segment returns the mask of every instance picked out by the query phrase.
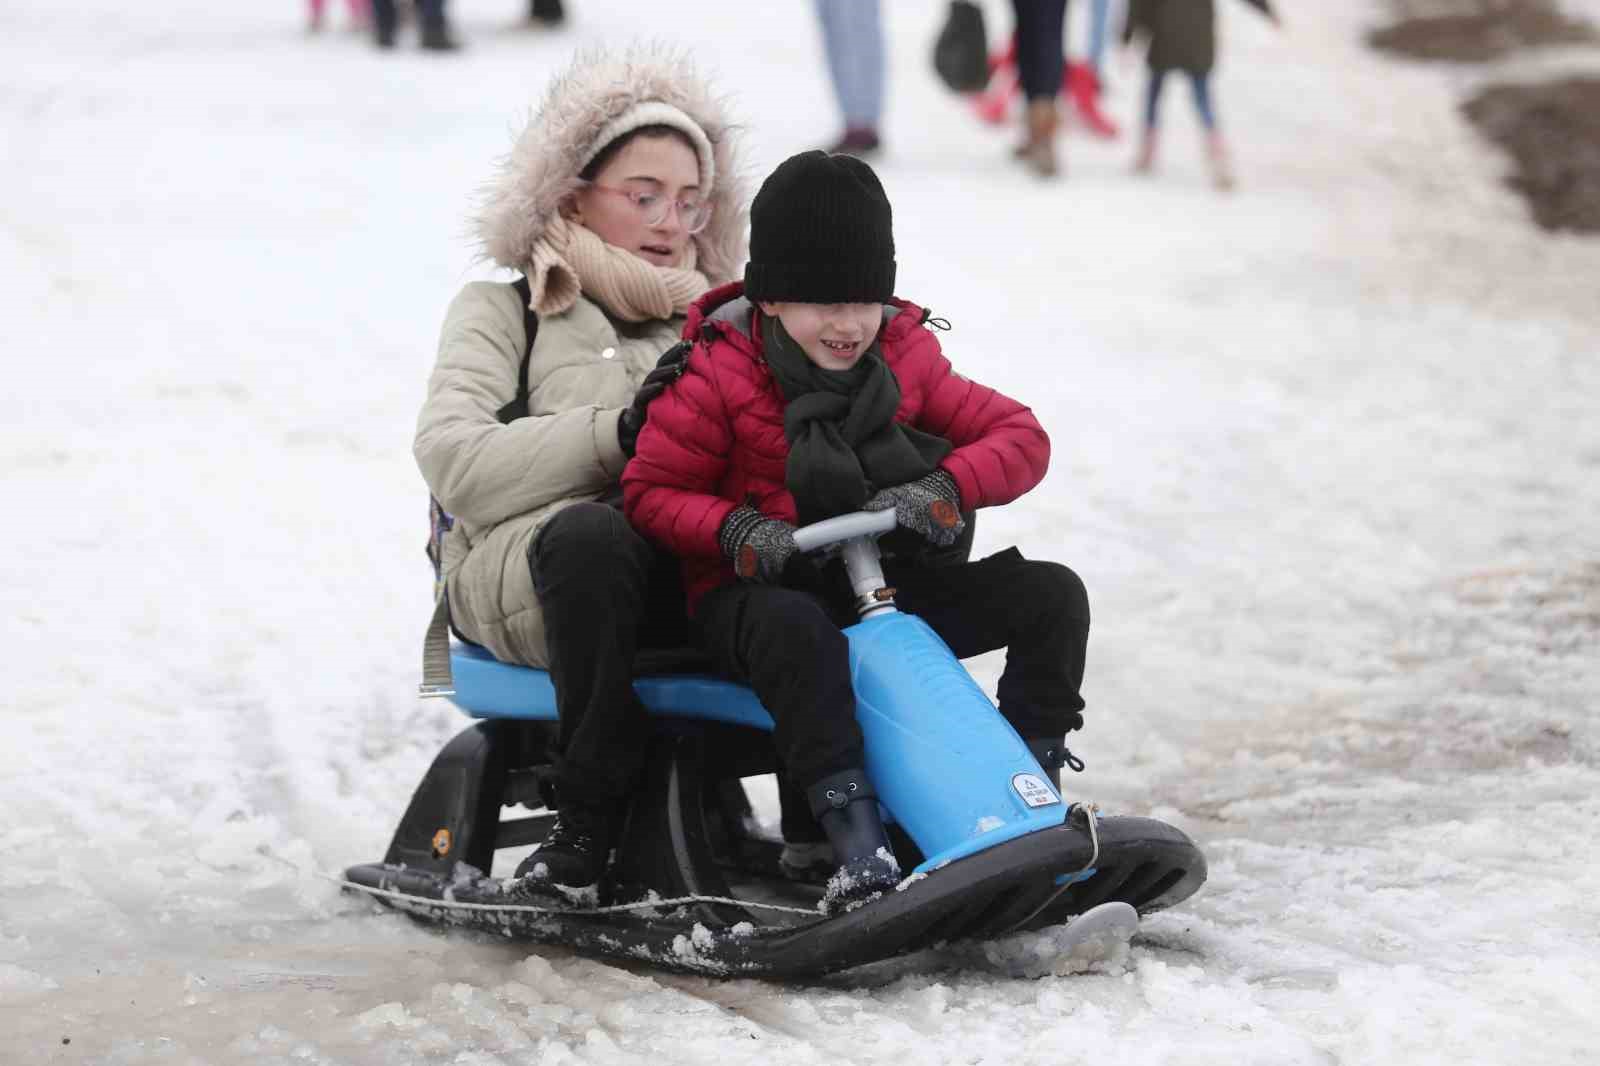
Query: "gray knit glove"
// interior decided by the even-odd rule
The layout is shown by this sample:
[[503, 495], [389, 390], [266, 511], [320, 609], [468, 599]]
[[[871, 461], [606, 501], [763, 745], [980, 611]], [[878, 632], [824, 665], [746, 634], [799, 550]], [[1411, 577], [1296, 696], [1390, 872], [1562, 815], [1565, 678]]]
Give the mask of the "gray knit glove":
[[862, 506], [867, 511], [895, 510], [897, 524], [913, 531], [937, 546], [946, 547], [955, 543], [964, 531], [965, 523], [960, 513], [960, 493], [954, 478], [942, 468], [914, 481], [880, 490]]
[[739, 506], [729, 513], [719, 530], [719, 542], [722, 553], [733, 562], [735, 571], [740, 578], [774, 584], [779, 583], [791, 558], [799, 549], [794, 537], [795, 527], [787, 522], [765, 516], [750, 506]]

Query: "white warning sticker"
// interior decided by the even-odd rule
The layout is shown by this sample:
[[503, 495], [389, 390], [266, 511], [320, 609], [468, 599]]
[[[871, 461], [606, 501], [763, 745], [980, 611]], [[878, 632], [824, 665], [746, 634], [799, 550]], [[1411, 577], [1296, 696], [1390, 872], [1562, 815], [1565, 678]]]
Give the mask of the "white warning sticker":
[[1060, 802], [1052, 789], [1037, 775], [1030, 773], [1015, 774], [1012, 780], [1013, 787], [1028, 807], [1033, 808], [1046, 806]]

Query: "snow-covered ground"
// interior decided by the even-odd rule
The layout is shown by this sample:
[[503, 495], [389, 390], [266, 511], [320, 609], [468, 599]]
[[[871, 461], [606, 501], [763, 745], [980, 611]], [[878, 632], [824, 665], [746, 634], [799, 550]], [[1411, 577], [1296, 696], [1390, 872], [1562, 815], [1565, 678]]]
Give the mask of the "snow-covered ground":
[[[1031, 402], [1056, 443], [1048, 481], [1015, 506], [984, 515], [980, 548], [1015, 543], [1083, 573], [1096, 606], [1079, 795], [1181, 825], [1209, 854], [1211, 881], [1181, 909], [1148, 918], [1124, 966], [1032, 979], [972, 952], [925, 955], [805, 988], [671, 976], [422, 929], [305, 873], [378, 858], [416, 780], [460, 716], [412, 697], [428, 600], [422, 488], [408, 448], [443, 306], [474, 270], [465, 222], [469, 197], [549, 74], [575, 46], [641, 32], [694, 46], [748, 118], [755, 173], [835, 132], [809, 5], [573, 0], [575, 24], [554, 36], [514, 28], [520, 0], [456, 0], [464, 55], [379, 54], [346, 33], [306, 38], [296, 4], [10, 0], [0, 12], [0, 293], [10, 397], [0, 436], [7, 537], [0, 569], [0, 1062], [9, 1063], [1007, 1063], [1590, 1063], [1600, 1042], [1600, 861], [1597, 857], [1600, 680], [1600, 240], [1541, 235], [1499, 180], [1504, 164], [1453, 112], [1482, 68], [1401, 66], [1364, 51], [1359, 36], [1381, 13], [1367, 2], [1291, 4], [1285, 34], [1229, 3], [1219, 101], [1237, 142], [1243, 188], [1227, 199], [1206, 188], [1184, 92], [1171, 93], [1163, 175], [1131, 179], [1128, 144], [1068, 143], [1068, 180], [1044, 186], [1012, 170], [1003, 133], [981, 128], [933, 83], [926, 56], [943, 4], [887, 4], [894, 68], [883, 176], [895, 204], [903, 292], [953, 321], [946, 348], [968, 373]], [[1567, 51], [1505, 65], [1531, 77], [1600, 65], [1594, 53]], [[1116, 113], [1133, 115], [1137, 69], [1114, 66]]]

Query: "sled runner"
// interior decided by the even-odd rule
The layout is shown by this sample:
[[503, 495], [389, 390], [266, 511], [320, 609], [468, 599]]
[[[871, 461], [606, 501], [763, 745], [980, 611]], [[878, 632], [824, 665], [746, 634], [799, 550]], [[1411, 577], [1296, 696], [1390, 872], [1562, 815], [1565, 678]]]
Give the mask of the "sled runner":
[[[897, 611], [884, 585], [875, 538], [894, 527], [894, 511], [843, 515], [797, 531], [800, 548], [842, 553], [862, 618], [846, 631], [867, 761], [902, 869], [912, 871], [896, 890], [852, 911], [826, 917], [816, 908], [823, 888], [786, 879], [776, 862], [783, 843], [757, 827], [741, 780], [776, 771], [769, 715], [746, 687], [705, 674], [656, 674], [634, 682], [658, 729], [644, 779], [636, 789], [610, 869], [609, 894], [596, 909], [556, 910], [518, 898], [510, 883], [489, 876], [497, 849], [540, 842], [554, 817], [544, 810], [543, 770], [556, 735], [555, 693], [545, 672], [501, 663], [470, 644], [451, 648], [455, 704], [479, 720], [447, 744], [421, 782], [382, 862], [348, 869], [348, 883], [420, 918], [679, 969], [728, 975], [794, 977], [828, 973], [952, 941], [989, 938], [1060, 924], [1099, 905], [1118, 901], [1146, 914], [1192, 896], [1207, 876], [1204, 857], [1184, 833], [1155, 819], [1097, 814], [1090, 806], [1065, 802], [1013, 729], [925, 622]], [[505, 818], [503, 808], [522, 805], [533, 815]]]

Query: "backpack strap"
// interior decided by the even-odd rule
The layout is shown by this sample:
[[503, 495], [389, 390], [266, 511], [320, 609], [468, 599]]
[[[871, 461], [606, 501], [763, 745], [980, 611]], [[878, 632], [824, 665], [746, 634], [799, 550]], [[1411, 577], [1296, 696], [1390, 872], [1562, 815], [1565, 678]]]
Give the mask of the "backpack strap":
[[[434, 500], [430, 500], [432, 538], [429, 554], [434, 563], [436, 573], [434, 610], [424, 640], [423, 675], [418, 694], [424, 698], [453, 696], [454, 692], [450, 653], [451, 624], [447, 584], [441, 574], [442, 560], [434, 544], [454, 522]], [[513, 284], [523, 311], [525, 343], [519, 370], [517, 391], [513, 399], [496, 411], [497, 418], [503, 425], [528, 416], [528, 380], [531, 355], [538, 331], [538, 315], [531, 307], [531, 286], [526, 276], [521, 276]]]
[[451, 627], [447, 589], [444, 582], [439, 582], [436, 589], [434, 609], [424, 638], [423, 661], [423, 674], [418, 693], [421, 698], [447, 698], [455, 695], [450, 655], [450, 631]]
[[520, 366], [517, 391], [514, 398], [496, 412], [497, 419], [504, 424], [528, 416], [528, 378], [531, 356], [538, 330], [538, 315], [531, 307], [531, 289], [527, 276], [521, 276], [513, 283], [522, 308], [525, 334], [525, 345]]

